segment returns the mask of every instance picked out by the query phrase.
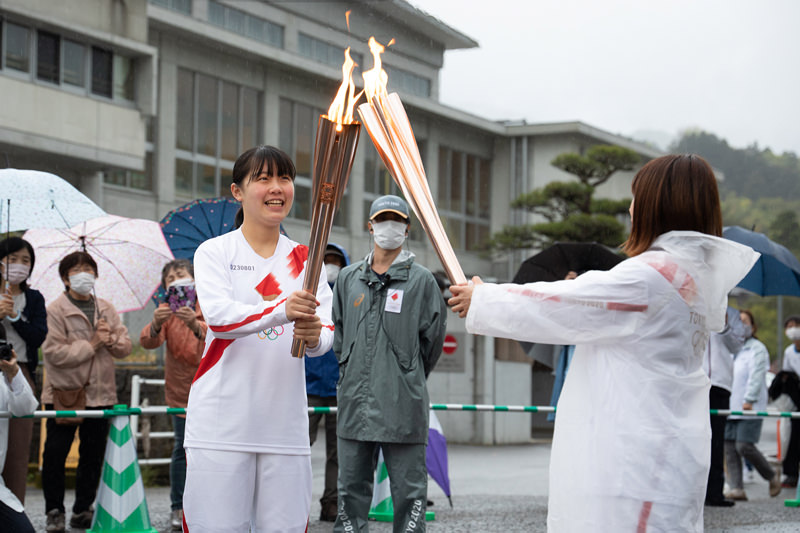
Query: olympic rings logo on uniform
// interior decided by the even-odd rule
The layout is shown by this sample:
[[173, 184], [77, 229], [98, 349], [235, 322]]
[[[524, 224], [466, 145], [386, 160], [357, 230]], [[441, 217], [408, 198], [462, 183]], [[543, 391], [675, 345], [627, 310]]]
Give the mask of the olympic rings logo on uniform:
[[284, 328], [282, 325], [277, 327], [266, 329], [258, 332], [258, 338], [262, 340], [266, 339], [272, 341], [276, 340], [280, 336], [284, 333]]

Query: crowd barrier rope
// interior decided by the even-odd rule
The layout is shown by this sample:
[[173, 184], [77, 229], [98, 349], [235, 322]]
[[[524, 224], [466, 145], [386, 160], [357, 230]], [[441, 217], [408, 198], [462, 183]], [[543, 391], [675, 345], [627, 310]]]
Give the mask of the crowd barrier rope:
[[[0, 411], [0, 418], [72, 418], [76, 417], [91, 418], [108, 418], [116, 416], [135, 416], [164, 414], [173, 415], [186, 415], [186, 408], [173, 408], [165, 406], [137, 407], [116, 406], [111, 409], [80, 410], [76, 411], [62, 410], [63, 411], [49, 410], [36, 411], [31, 415], [18, 417], [14, 416], [8, 411]], [[550, 406], [500, 405], [478, 404], [430, 404], [431, 410], [453, 411], [546, 413], [555, 412], [557, 408]], [[717, 416], [735, 416], [781, 418], [800, 418], [800, 411], [796, 412], [710, 409], [710, 415]], [[308, 414], [337, 413], [337, 407], [308, 407]]]

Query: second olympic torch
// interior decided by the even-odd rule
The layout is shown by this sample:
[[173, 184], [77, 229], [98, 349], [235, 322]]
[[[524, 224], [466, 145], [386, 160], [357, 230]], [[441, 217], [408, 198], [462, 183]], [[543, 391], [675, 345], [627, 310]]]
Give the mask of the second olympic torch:
[[[313, 161], [311, 233], [308, 246], [309, 250], [304, 279], [303, 289], [316, 295], [327, 243], [335, 214], [345, 190], [353, 164], [360, 132], [360, 124], [353, 120], [353, 108], [357, 98], [354, 94], [354, 87], [351, 76], [355, 65], [350, 57], [348, 48], [345, 53], [345, 62], [343, 66], [343, 82], [329, 110], [327, 115], [321, 115], [318, 124]], [[293, 357], [304, 357], [306, 345], [305, 341], [294, 339], [291, 352]]]

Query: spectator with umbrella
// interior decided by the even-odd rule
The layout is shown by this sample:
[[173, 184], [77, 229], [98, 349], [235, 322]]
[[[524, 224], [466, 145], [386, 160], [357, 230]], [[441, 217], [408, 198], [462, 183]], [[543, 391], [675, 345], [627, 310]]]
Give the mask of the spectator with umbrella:
[[[35, 375], [39, 360], [38, 351], [47, 333], [47, 319], [44, 299], [41, 293], [28, 285], [28, 279], [35, 264], [35, 253], [30, 243], [19, 237], [10, 237], [0, 242], [0, 281], [2, 289], [0, 296], [0, 323], [4, 326], [9, 342], [14, 346], [21, 374], [27, 381], [31, 389], [35, 391]], [[24, 505], [34, 419], [15, 418], [9, 421], [8, 432], [8, 452], [6, 456], [2, 475], [8, 488], [12, 491], [19, 501]]]
[[[111, 409], [117, 402], [114, 360], [126, 357], [131, 353], [132, 344], [126, 329], [112, 304], [105, 299], [94, 297], [93, 289], [100, 273], [93, 257], [84, 250], [70, 253], [59, 262], [58, 273], [65, 291], [47, 307], [48, 333], [42, 349], [46, 371], [42, 397], [46, 409]], [[94, 502], [101, 472], [109, 421], [104, 418], [71, 419], [67, 418], [51, 418], [47, 420], [47, 434], [43, 454], [42, 477], [48, 532], [63, 532], [65, 528], [64, 492], [65, 488], [65, 462], [77, 428], [80, 434], [79, 461], [76, 474], [75, 499], [70, 520], [70, 528], [89, 528], [92, 524]]]

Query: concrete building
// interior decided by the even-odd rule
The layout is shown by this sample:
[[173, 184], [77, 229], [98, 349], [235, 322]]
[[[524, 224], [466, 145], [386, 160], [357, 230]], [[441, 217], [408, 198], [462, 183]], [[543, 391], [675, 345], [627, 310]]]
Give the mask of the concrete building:
[[[564, 151], [582, 151], [594, 144], [615, 144], [635, 149], [645, 161], [660, 154], [648, 147], [579, 122], [551, 124], [499, 123], [439, 103], [439, 74], [446, 51], [478, 46], [472, 39], [401, 0], [332, 2], [272, 2], [253, 0], [0, 0], [0, 165], [51, 171], [70, 181], [111, 214], [156, 220], [191, 199], [227, 195], [234, 161], [240, 152], [258, 143], [274, 144], [290, 154], [298, 166], [295, 207], [284, 225], [291, 237], [303, 243], [309, 235], [312, 148], [318, 116], [326, 111], [339, 84], [343, 49], [349, 45], [358, 64], [372, 67], [367, 41], [372, 34], [382, 43], [397, 39], [383, 56], [391, 90], [400, 93], [411, 120], [439, 211], [465, 272], [508, 281], [525, 253], [494, 261], [478, 253], [487, 236], [507, 225], [528, 222], [528, 215], [509, 210], [508, 203], [520, 193], [566, 176], [548, 163]], [[462, 320], [450, 315], [448, 352], [430, 379], [431, 397], [435, 402], [525, 404], [540, 396], [546, 385], [534, 389], [531, 359], [509, 354], [509, 343], [466, 335]], [[358, 258], [369, 250], [365, 219], [372, 199], [397, 190], [364, 131], [346, 195], [330, 238]], [[530, 439], [531, 415], [440, 413], [451, 441], [488, 443], [520, 442]], [[417, 221], [409, 245], [421, 264], [441, 271], [438, 260]], [[600, 195], [617, 198], [628, 196], [632, 173], [621, 173], [600, 188]], [[125, 317], [134, 333], [149, 311]], [[350, 9], [349, 28], [344, 13]]]

